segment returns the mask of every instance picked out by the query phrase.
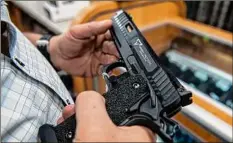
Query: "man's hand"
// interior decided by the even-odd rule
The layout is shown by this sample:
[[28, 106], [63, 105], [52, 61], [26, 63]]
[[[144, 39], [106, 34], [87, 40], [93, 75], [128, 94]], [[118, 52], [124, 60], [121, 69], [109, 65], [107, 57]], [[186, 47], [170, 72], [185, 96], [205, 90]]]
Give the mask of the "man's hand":
[[58, 120], [58, 123], [60, 123], [70, 116], [76, 111], [76, 122], [77, 120], [76, 133], [74, 141], [75, 142], [155, 142], [154, 134], [150, 130], [146, 128], [141, 126], [121, 127], [117, 127], [111, 120], [107, 113], [105, 106], [105, 101], [103, 97], [99, 93], [92, 91], [86, 91], [81, 93], [77, 96], [75, 108], [74, 109], [74, 105], [67, 106], [64, 110], [63, 117]]
[[53, 37], [51, 40], [49, 48], [49, 52], [51, 56], [51, 60], [56, 67], [65, 71], [72, 75], [83, 76], [94, 76], [100, 74], [100, 70], [102, 65], [109, 64], [115, 61], [118, 57], [118, 53], [115, 47], [114, 43], [111, 39], [110, 31], [109, 33], [108, 29], [112, 26], [112, 20], [105, 20], [98, 22], [92, 22], [84, 24], [76, 25], [72, 27], [65, 33], [61, 35]]

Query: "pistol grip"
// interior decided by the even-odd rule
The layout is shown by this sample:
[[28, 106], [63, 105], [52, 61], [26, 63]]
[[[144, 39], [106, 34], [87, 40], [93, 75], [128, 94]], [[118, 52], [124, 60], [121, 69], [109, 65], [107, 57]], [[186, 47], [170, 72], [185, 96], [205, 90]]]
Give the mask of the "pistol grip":
[[[116, 125], [120, 125], [123, 122], [129, 117], [136, 113], [138, 111], [130, 112], [129, 113], [129, 109], [143, 97], [148, 91], [147, 83], [146, 82], [141, 75], [129, 76], [127, 72], [117, 77], [117, 80], [115, 86], [108, 91], [108, 92], [104, 94], [104, 96], [106, 100], [106, 108], [109, 115], [112, 120]], [[147, 94], [148, 96], [149, 98], [149, 94]]]
[[[129, 74], [128, 73], [124, 73], [117, 78], [117, 84], [106, 93], [105, 92], [104, 96], [106, 100], [106, 105], [107, 111], [109, 115], [113, 122], [117, 125], [122, 125], [120, 124], [135, 113], [130, 112], [126, 111], [139, 100], [140, 96], [145, 95], [145, 92], [149, 92], [147, 90], [147, 85], [145, 80], [139, 75], [133, 76], [129, 76]], [[73, 138], [74, 138], [75, 133], [76, 123], [75, 115], [73, 115], [67, 119], [63, 122], [55, 127], [51, 127], [55, 133], [57, 138], [57, 142], [71, 143]], [[45, 131], [42, 125], [41, 129], [40, 127], [41, 132]], [[51, 140], [47, 140], [43, 140], [43, 142], [51, 142]], [[41, 137], [45, 138], [44, 135], [39, 133], [40, 137]], [[46, 135], [46, 139], [49, 138], [49, 134]]]
[[[42, 142], [45, 143], [53, 142], [66, 143], [72, 143], [72, 141], [75, 135], [76, 123], [75, 114], [73, 115], [60, 124], [54, 127], [55, 126], [48, 125], [46, 124], [40, 127], [39, 131], [39, 135]], [[55, 133], [55, 138], [54, 136]]]

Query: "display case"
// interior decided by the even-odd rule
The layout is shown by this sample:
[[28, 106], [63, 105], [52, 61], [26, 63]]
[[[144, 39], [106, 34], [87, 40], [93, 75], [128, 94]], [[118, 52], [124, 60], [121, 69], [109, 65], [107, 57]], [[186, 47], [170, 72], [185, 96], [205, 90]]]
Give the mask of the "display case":
[[[191, 27], [170, 21], [165, 21], [167, 22], [158, 23], [145, 28], [142, 28], [141, 31], [155, 52], [159, 55], [160, 59], [164, 66], [173, 72], [183, 85], [193, 93], [193, 104], [190, 105], [182, 109], [181, 113], [173, 117], [181, 124], [181, 130], [176, 135], [174, 139], [175, 142], [219, 142], [232, 142], [232, 104], [233, 106], [232, 97], [232, 41], [229, 39], [210, 34]], [[168, 33], [171, 34], [167, 41], [161, 40], [166, 38]], [[162, 41], [167, 43], [161, 44], [157, 41]], [[176, 32], [175, 35], [171, 33]]]

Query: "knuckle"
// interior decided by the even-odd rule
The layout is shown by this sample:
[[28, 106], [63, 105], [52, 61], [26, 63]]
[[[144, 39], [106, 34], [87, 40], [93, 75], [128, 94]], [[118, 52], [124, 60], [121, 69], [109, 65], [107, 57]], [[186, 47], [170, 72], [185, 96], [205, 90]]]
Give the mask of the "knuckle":
[[81, 99], [79, 98], [83, 98], [91, 93], [89, 92], [91, 91], [84, 91], [80, 93], [79, 92], [78, 98]]
[[90, 35], [96, 35], [96, 28], [97, 22], [91, 22], [87, 24], [87, 28], [88, 28], [90, 33], [93, 33]]

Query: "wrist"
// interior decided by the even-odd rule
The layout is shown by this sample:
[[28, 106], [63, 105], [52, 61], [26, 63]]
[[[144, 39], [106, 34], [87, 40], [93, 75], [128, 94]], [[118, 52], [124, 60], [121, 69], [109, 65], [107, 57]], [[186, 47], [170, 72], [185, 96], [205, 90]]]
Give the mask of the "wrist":
[[56, 46], [54, 45], [57, 45], [54, 39], [55, 39], [57, 38], [54, 38], [58, 36], [44, 35], [38, 40], [37, 40], [36, 44], [38, 49], [41, 53], [47, 60], [56, 71], [59, 71], [59, 69], [56, 63], [56, 62], [53, 61], [55, 60], [52, 61], [53, 58], [54, 60], [53, 56], [54, 58], [53, 54], [54, 56], [53, 48], [54, 50]]

